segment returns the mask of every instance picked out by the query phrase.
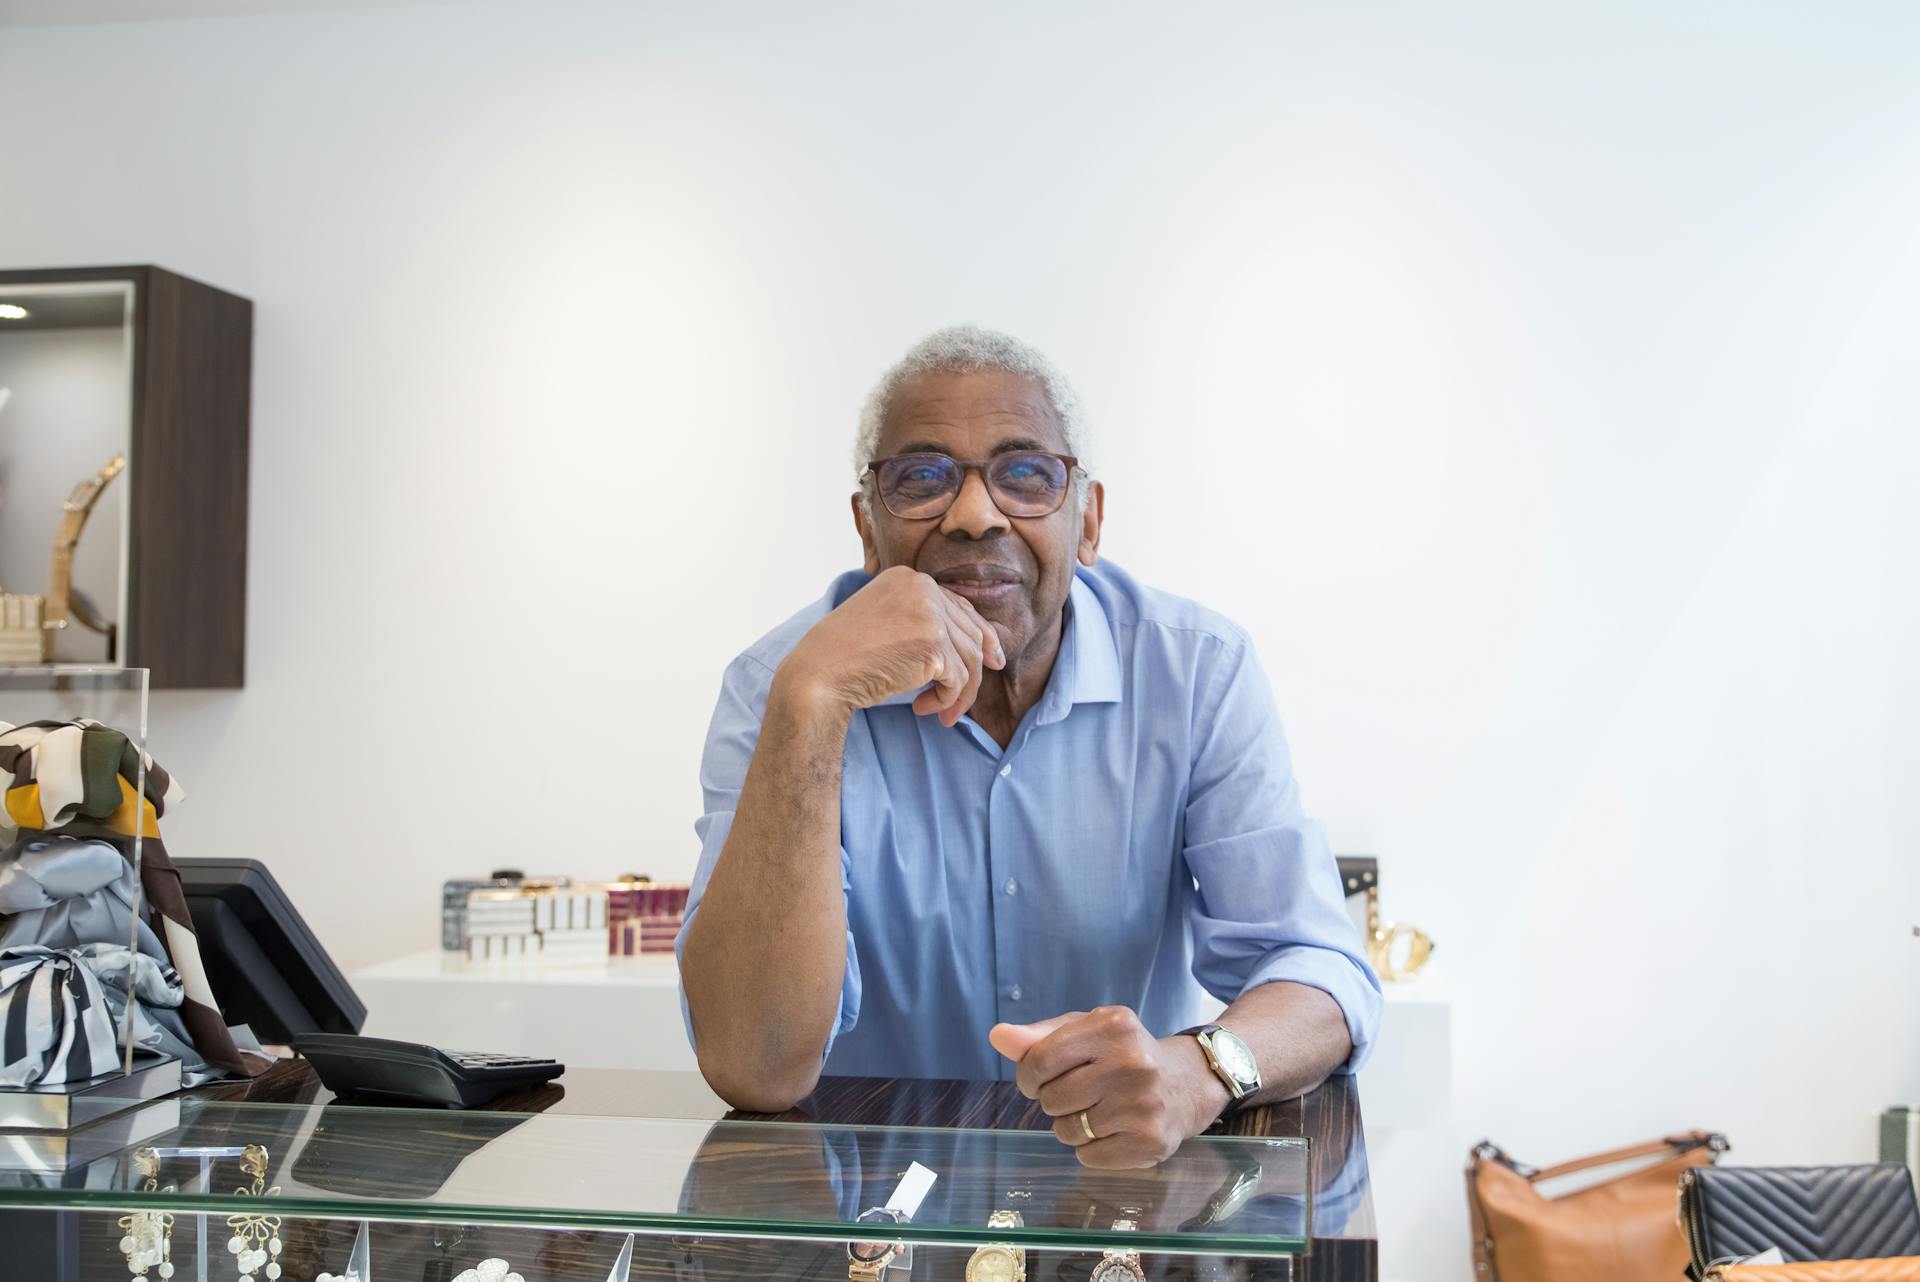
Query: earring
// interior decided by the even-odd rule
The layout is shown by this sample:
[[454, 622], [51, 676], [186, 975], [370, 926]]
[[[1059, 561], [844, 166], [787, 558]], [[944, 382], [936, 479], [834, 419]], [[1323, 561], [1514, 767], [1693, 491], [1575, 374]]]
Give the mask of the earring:
[[[171, 1235], [175, 1216], [156, 1211], [134, 1212], [117, 1220], [117, 1227], [123, 1232], [118, 1244], [132, 1276], [143, 1276], [156, 1267], [160, 1279], [172, 1279], [175, 1269], [170, 1257]], [[153, 1148], [141, 1148], [133, 1153], [133, 1164], [145, 1181], [141, 1191], [151, 1193], [158, 1191], [159, 1156]]]
[[[227, 1223], [233, 1233], [226, 1248], [235, 1258], [239, 1282], [256, 1282], [255, 1275], [264, 1265], [264, 1276], [271, 1281], [281, 1278], [281, 1267], [277, 1260], [282, 1248], [279, 1232], [281, 1218], [260, 1213], [236, 1215], [228, 1218]], [[266, 1188], [268, 1151], [261, 1145], [248, 1145], [242, 1160], [242, 1169], [254, 1177], [251, 1188], [241, 1187], [234, 1190], [237, 1196], [263, 1197], [280, 1195], [280, 1187]]]
[[511, 1272], [507, 1261], [500, 1258], [490, 1258], [480, 1262], [476, 1267], [464, 1271], [454, 1277], [453, 1282], [525, 1282], [519, 1273]]

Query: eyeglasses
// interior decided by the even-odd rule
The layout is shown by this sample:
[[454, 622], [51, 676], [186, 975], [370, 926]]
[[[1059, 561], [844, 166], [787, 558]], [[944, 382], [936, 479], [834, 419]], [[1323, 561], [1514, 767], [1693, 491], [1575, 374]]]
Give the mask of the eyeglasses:
[[1033, 451], [1012, 451], [983, 460], [957, 460], [939, 453], [911, 453], [871, 461], [863, 478], [873, 475], [882, 504], [896, 517], [909, 520], [935, 519], [945, 514], [961, 492], [967, 471], [979, 469], [995, 506], [1007, 517], [1030, 518], [1049, 516], [1062, 508], [1078, 459], [1072, 456]]

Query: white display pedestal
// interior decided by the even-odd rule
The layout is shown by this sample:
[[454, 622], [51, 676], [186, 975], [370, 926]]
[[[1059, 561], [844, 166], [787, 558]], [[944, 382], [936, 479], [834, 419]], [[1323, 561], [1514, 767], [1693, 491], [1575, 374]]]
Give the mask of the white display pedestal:
[[696, 1071], [696, 1061], [684, 1033], [678, 998], [676, 961], [672, 954], [610, 959], [605, 968], [544, 968], [539, 965], [469, 965], [462, 956], [432, 950], [399, 957], [352, 973], [350, 982], [369, 1009], [364, 1034], [461, 1050], [508, 1052], [554, 1058], [571, 1067]]
[[1464, 1193], [1458, 1172], [1465, 1164], [1465, 1145], [1456, 1133], [1452, 1102], [1451, 1000], [1445, 974], [1430, 967], [1412, 980], [1384, 985], [1385, 1007], [1377, 1050], [1359, 1080], [1376, 1214], [1381, 1225], [1381, 1276], [1384, 1282], [1444, 1282], [1470, 1276]]
[[1423, 973], [1408, 981], [1383, 985], [1385, 1001], [1382, 1024], [1373, 1055], [1359, 1077], [1364, 1120], [1369, 1137], [1378, 1131], [1448, 1125], [1452, 1106], [1451, 1069], [1451, 1005], [1442, 977]]

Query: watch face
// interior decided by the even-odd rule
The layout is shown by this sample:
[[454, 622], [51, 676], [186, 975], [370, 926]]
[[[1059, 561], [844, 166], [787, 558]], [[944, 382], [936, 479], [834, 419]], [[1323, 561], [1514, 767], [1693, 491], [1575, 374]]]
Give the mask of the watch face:
[[1250, 1082], [1258, 1080], [1259, 1076], [1258, 1066], [1245, 1043], [1228, 1031], [1221, 1029], [1212, 1034], [1211, 1041], [1216, 1059], [1222, 1068], [1239, 1081]]
[[894, 1244], [881, 1242], [854, 1242], [848, 1244], [848, 1253], [851, 1258], [862, 1263], [875, 1263], [888, 1258], [894, 1249]]
[[1127, 1259], [1103, 1259], [1092, 1272], [1090, 1282], [1143, 1282], [1144, 1274], [1138, 1265]]
[[1016, 1263], [1012, 1251], [1003, 1247], [988, 1247], [977, 1252], [968, 1265], [966, 1272], [967, 1282], [1015, 1282], [1017, 1275]]

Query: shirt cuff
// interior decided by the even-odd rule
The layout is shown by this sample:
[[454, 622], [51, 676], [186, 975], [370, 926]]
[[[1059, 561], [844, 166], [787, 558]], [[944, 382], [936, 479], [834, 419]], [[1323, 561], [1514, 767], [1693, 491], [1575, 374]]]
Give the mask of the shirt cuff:
[[1271, 951], [1251, 972], [1241, 990], [1242, 996], [1259, 986], [1278, 981], [1297, 983], [1324, 991], [1341, 1007], [1353, 1046], [1349, 1059], [1335, 1072], [1357, 1072], [1369, 1057], [1380, 1023], [1384, 1002], [1375, 976], [1351, 957], [1337, 950], [1297, 944]]

